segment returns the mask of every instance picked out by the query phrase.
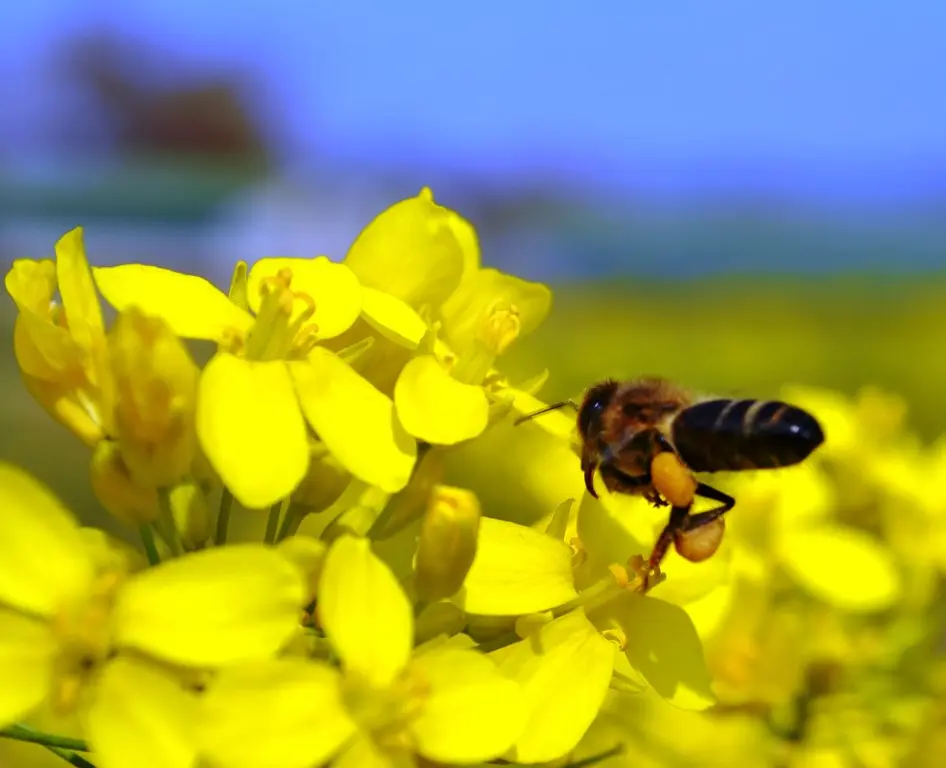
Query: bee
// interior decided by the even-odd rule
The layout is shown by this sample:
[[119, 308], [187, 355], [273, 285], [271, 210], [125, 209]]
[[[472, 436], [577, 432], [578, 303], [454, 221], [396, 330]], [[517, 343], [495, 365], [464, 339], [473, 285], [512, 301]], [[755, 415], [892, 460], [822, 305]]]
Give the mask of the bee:
[[[516, 425], [554, 409], [573, 407], [577, 412], [577, 426], [581, 444], [581, 467], [588, 492], [597, 499], [594, 478], [596, 471], [609, 492], [639, 495], [657, 507], [670, 506], [669, 520], [657, 540], [646, 564], [655, 573], [672, 543], [685, 558], [698, 562], [712, 555], [721, 543], [724, 527], [723, 516], [735, 506], [735, 498], [695, 478], [692, 473], [773, 469], [802, 463], [825, 439], [819, 422], [805, 410], [784, 402], [749, 399], [696, 397], [664, 378], [649, 377], [624, 382], [608, 379], [589, 388], [580, 404], [568, 399], [517, 419]], [[716, 502], [717, 506], [703, 512], [691, 513], [696, 496]]]

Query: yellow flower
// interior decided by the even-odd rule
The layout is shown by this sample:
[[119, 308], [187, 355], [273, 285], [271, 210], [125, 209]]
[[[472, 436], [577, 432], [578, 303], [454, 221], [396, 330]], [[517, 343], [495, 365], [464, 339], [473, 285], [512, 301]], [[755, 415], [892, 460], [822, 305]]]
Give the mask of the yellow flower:
[[[28, 391], [47, 411], [90, 446], [110, 432], [111, 406], [111, 389], [103, 318], [85, 254], [81, 227], [65, 234], [56, 244], [56, 261], [17, 259], [5, 277], [5, 284], [19, 311], [14, 330], [14, 351]], [[61, 304], [54, 300], [58, 288]]]
[[333, 759], [335, 768], [366, 768], [415, 765], [414, 754], [439, 763], [468, 764], [494, 759], [508, 750], [523, 728], [521, 696], [518, 686], [503, 676], [489, 658], [477, 652], [444, 645], [412, 652], [413, 618], [409, 602], [388, 567], [371, 552], [369, 541], [343, 535], [331, 546], [322, 568], [318, 608], [319, 620], [342, 662], [340, 671], [318, 662], [287, 658], [237, 667], [220, 673], [207, 690], [200, 733], [202, 751], [216, 763], [237, 768], [278, 765], [287, 768], [303, 768]]
[[0, 724], [8, 725], [47, 703], [62, 714], [77, 710], [84, 732], [96, 754], [96, 764], [108, 768], [131, 765], [159, 768], [188, 768], [196, 758], [192, 732], [196, 703], [174, 670], [212, 668], [271, 656], [293, 635], [305, 594], [302, 576], [291, 563], [276, 551], [251, 544], [196, 553], [129, 575], [118, 558], [99, 559], [68, 511], [43, 487], [16, 467], [0, 464], [0, 676], [6, 682], [0, 691]]
[[[588, 570], [593, 560], [585, 550], [574, 551], [561, 540], [526, 527], [485, 518], [481, 523], [476, 558], [460, 592], [452, 600], [468, 613], [494, 616], [514, 616], [551, 610], [558, 615], [581, 607], [596, 630], [620, 648], [614, 670], [652, 688], [671, 703], [685, 708], [702, 709], [714, 703], [709, 676], [699, 636], [688, 612], [679, 605], [633, 591], [634, 584], [624, 584], [611, 575], [607, 567]], [[576, 590], [576, 580], [587, 581], [587, 573], [601, 576], [582, 591]], [[623, 551], [634, 555], [634, 548]]]
[[138, 264], [96, 269], [95, 278], [104, 297], [120, 310], [133, 306], [163, 318], [178, 336], [216, 340], [224, 346], [204, 369], [199, 385], [196, 418], [197, 434], [205, 454], [225, 484], [244, 506], [261, 509], [292, 493], [305, 476], [309, 462], [306, 420], [333, 454], [354, 476], [392, 492], [405, 486], [416, 459], [416, 444], [393, 417], [393, 403], [336, 355], [315, 344], [342, 334], [354, 323], [362, 309], [363, 289], [349, 267], [321, 257], [314, 259], [267, 258], [255, 263], [247, 276], [246, 297], [254, 316], [201, 278]]
[[189, 470], [195, 454], [194, 414], [199, 371], [183, 343], [160, 318], [147, 316], [133, 306], [119, 315], [108, 336], [115, 386], [115, 435], [125, 464], [137, 482], [153, 488], [169, 486], [181, 479]]

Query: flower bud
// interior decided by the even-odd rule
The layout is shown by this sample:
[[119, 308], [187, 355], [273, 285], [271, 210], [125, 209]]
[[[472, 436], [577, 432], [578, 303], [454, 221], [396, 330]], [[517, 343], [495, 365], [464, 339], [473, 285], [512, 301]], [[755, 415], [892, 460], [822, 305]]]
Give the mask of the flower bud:
[[211, 516], [206, 497], [199, 486], [194, 481], [187, 481], [174, 486], [169, 493], [169, 499], [174, 521], [185, 550], [192, 551], [203, 548], [211, 537]]
[[420, 536], [415, 563], [415, 585], [421, 599], [432, 602], [454, 595], [461, 587], [475, 557], [481, 516], [478, 500], [472, 492], [462, 489], [440, 485], [434, 488], [422, 521]]
[[194, 426], [196, 391], [199, 372], [183, 343], [162, 319], [145, 315], [135, 307], [119, 314], [109, 338], [109, 344], [116, 388], [115, 417], [117, 436], [127, 468], [139, 482], [155, 487], [172, 485], [187, 472], [194, 457], [196, 442]]
[[330, 454], [324, 444], [312, 442], [310, 446], [310, 458], [309, 467], [306, 475], [291, 497], [293, 503], [304, 507], [313, 512], [320, 512], [326, 509], [340, 497], [351, 481], [351, 475], [334, 456]]
[[94, 492], [107, 511], [118, 519], [126, 523], [137, 525], [153, 522], [158, 516], [159, 508], [158, 494], [155, 488], [141, 485], [132, 478], [117, 445], [110, 441], [101, 441], [96, 445], [91, 462], [91, 484]]

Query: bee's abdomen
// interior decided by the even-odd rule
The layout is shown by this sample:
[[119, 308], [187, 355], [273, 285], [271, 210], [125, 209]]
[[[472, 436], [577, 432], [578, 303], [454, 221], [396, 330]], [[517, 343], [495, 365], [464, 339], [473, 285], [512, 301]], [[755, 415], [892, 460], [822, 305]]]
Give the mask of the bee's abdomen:
[[815, 418], [802, 409], [777, 401], [719, 399], [698, 403], [680, 412], [672, 423], [672, 439], [683, 461], [696, 472], [705, 472], [776, 468], [799, 463], [824, 441], [823, 431]]

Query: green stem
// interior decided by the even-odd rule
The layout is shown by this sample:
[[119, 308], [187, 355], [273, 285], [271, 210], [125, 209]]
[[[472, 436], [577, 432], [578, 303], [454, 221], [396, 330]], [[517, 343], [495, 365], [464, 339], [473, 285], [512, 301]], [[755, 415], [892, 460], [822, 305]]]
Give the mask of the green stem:
[[617, 584], [613, 577], [607, 576], [584, 590], [573, 599], [553, 609], [553, 616], [559, 617], [581, 606], [587, 612], [603, 605], [613, 599], [625, 593], [625, 589]]
[[0, 738], [7, 738], [37, 744], [48, 747], [85, 752], [91, 751], [87, 743], [83, 740], [42, 732], [20, 724], [14, 724], [0, 730]]
[[95, 765], [80, 755], [74, 752], [56, 747], [46, 746], [45, 748], [70, 764], [76, 768], [96, 768]]
[[290, 536], [294, 535], [297, 531], [308, 510], [305, 506], [300, 504], [291, 502], [287, 509], [274, 541], [278, 543]]
[[176, 524], [174, 518], [170, 498], [170, 489], [165, 487], [158, 489], [159, 508], [160, 512], [159, 519], [162, 527], [165, 533], [165, 538], [172, 557], [177, 557], [182, 554], [182, 550]]
[[280, 519], [280, 513], [282, 506], [282, 502], [276, 502], [271, 508], [268, 515], [266, 529], [264, 539], [264, 543], [269, 544], [274, 544], [275, 542]]
[[215, 544], [219, 546], [225, 544], [227, 540], [228, 527], [231, 508], [234, 500], [230, 491], [224, 486], [222, 492], [216, 526]]
[[139, 527], [140, 534], [144, 548], [149, 564], [153, 566], [159, 564], [160, 558], [156, 545], [154, 536], [154, 532], [150, 524], [145, 524]]

